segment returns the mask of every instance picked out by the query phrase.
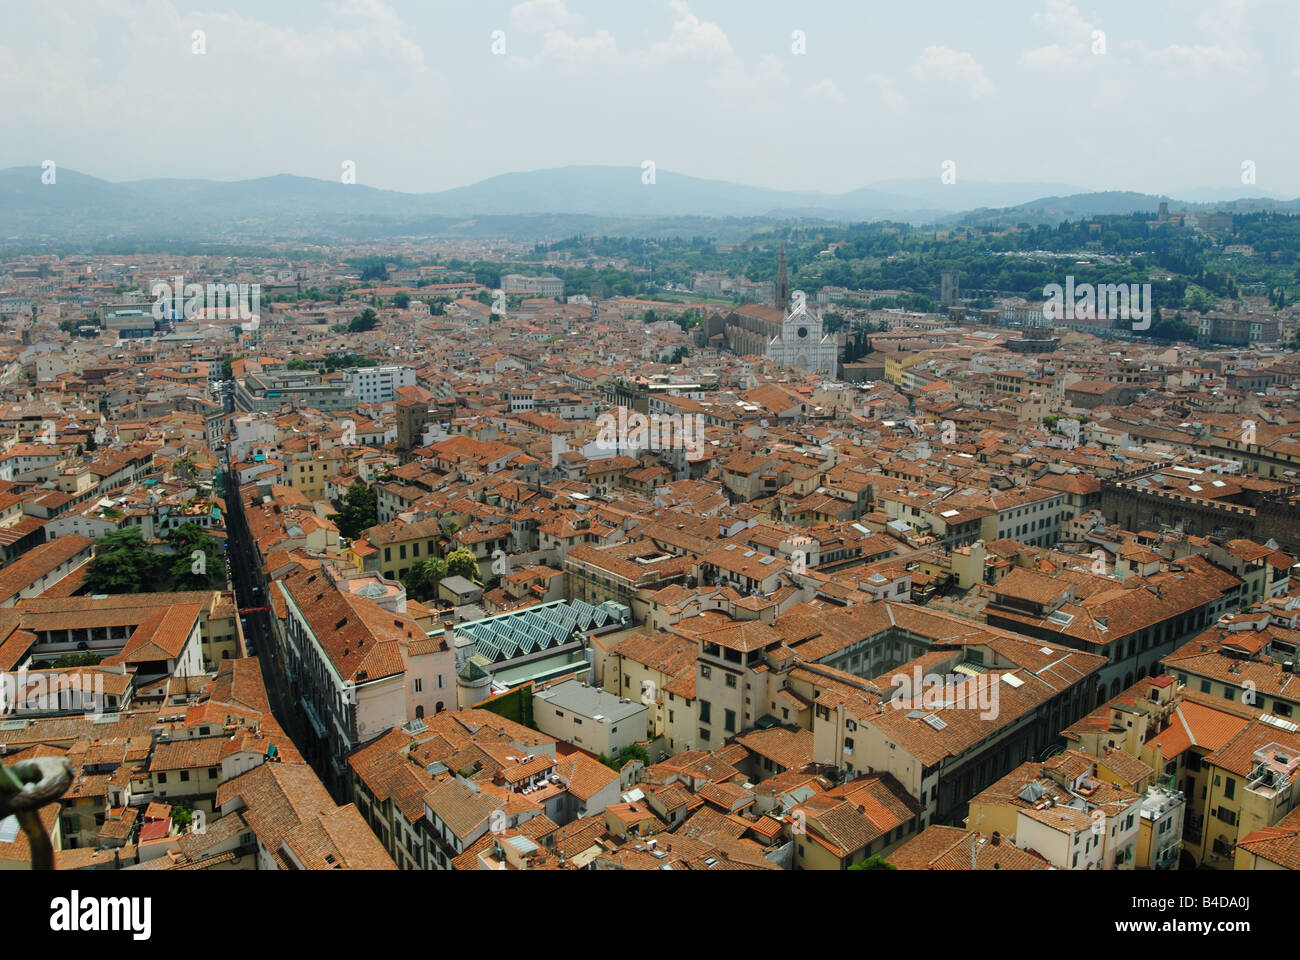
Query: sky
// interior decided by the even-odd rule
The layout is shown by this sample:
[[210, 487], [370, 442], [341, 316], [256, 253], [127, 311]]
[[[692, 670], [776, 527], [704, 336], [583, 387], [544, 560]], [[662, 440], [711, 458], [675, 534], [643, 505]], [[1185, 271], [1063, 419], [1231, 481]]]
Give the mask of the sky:
[[841, 192], [892, 179], [940, 179], [945, 169], [973, 181], [1056, 183], [1177, 195], [1181, 189], [1239, 189], [1252, 170], [1259, 191], [1300, 197], [1300, 4], [1294, 0], [1001, 0], [888, 0], [457, 0], [228, 0], [65, 0], [36, 4], [0, 0], [0, 168], [45, 162], [116, 181], [162, 177], [233, 180], [287, 173], [336, 180], [349, 160], [360, 184], [419, 193], [461, 186], [501, 173], [583, 164], [640, 166], [779, 189]]

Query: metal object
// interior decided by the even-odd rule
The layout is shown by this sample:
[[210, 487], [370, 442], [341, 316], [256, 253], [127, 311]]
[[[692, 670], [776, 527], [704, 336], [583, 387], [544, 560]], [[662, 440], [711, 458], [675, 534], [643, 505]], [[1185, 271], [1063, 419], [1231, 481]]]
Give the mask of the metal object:
[[30, 841], [33, 869], [50, 870], [54, 868], [53, 846], [39, 815], [39, 808], [55, 801], [66, 792], [72, 781], [73, 768], [65, 757], [41, 757], [24, 761], [10, 768], [0, 763], [0, 821], [14, 815]]

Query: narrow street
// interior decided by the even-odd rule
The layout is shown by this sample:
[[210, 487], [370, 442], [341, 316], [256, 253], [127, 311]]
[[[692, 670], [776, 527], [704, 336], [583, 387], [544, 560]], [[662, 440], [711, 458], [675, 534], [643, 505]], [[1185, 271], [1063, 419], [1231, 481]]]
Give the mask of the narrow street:
[[230, 472], [226, 473], [227, 535], [231, 574], [249, 655], [258, 659], [273, 714], [299, 750], [303, 754], [304, 731], [300, 712], [292, 707], [288, 691], [288, 679], [275, 642], [271, 624], [272, 611], [263, 609], [270, 603], [261, 582], [261, 574], [256, 561], [257, 555], [240, 498], [237, 478]]

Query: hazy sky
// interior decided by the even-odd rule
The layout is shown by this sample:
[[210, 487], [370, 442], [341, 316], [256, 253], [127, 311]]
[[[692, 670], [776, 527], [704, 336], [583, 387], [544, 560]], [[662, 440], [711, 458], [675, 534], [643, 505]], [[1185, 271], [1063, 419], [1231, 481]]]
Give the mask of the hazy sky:
[[[1180, 189], [1240, 187], [1243, 161], [1254, 161], [1260, 190], [1300, 197], [1300, 4], [1293, 0], [1001, 0], [993, 4], [956, 0], [531, 0], [518, 1], [242, 0], [61, 0], [37, 4], [0, 0], [0, 167], [55, 162], [114, 181], [162, 176], [237, 179], [286, 172], [337, 180], [343, 160], [355, 160], [358, 183], [417, 192], [459, 186], [499, 173], [584, 163], [638, 165], [650, 158], [662, 169], [771, 187], [839, 192], [890, 178], [939, 178], [945, 159], [969, 180], [1064, 182], [1088, 188], [1177, 193]], [[205, 31], [206, 54], [194, 54], [193, 31]], [[505, 54], [493, 53], [493, 31], [504, 31]], [[794, 31], [802, 31], [807, 52], [795, 53]], [[1106, 52], [1093, 53], [1101, 30]]]

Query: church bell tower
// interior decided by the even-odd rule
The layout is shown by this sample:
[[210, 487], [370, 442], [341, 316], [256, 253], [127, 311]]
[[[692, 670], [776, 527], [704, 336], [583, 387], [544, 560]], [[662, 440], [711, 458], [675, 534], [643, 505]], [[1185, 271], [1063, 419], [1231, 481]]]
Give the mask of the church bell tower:
[[775, 306], [785, 314], [789, 312], [791, 301], [791, 294], [784, 243], [781, 248], [777, 276], [775, 284]]

